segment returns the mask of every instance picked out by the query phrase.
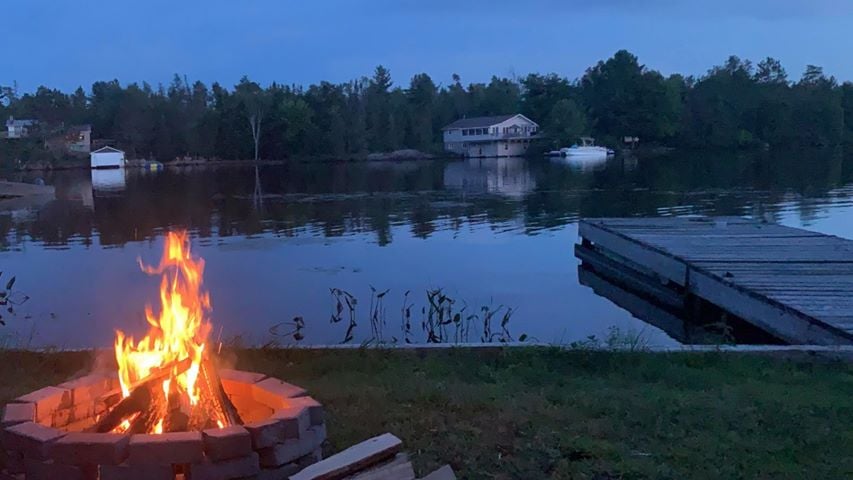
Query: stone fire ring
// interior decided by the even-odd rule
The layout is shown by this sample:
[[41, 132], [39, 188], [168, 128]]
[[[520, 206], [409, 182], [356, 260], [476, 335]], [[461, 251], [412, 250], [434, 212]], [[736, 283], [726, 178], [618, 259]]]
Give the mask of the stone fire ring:
[[143, 434], [83, 433], [107, 407], [97, 398], [119, 386], [116, 374], [94, 374], [58, 385], [43, 388], [13, 400], [4, 408], [0, 436], [0, 479], [123, 480], [228, 480], [248, 477], [263, 480], [283, 479], [322, 459], [321, 446], [326, 437], [323, 407], [299, 387], [262, 374], [233, 370], [219, 370], [223, 386], [245, 424], [196, 432], [181, 432], [152, 435]]

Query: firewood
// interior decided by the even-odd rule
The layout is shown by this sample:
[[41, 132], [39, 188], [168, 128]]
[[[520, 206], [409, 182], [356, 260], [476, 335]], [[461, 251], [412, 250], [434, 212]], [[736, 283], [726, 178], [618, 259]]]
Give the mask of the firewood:
[[90, 430], [97, 433], [106, 433], [113, 430], [122, 423], [125, 419], [129, 419], [132, 415], [145, 412], [151, 406], [151, 389], [142, 387], [133, 390], [129, 396], [123, 399], [111, 410], [93, 426]]
[[356, 445], [306, 468], [300, 472], [290, 477], [290, 480], [330, 480], [341, 479], [377, 464], [394, 456], [400, 451], [402, 443], [400, 439], [389, 433], [387, 433]]
[[[165, 379], [174, 373], [175, 375], [179, 375], [190, 369], [192, 365], [192, 361], [190, 357], [180, 360], [176, 360], [154, 370], [147, 376], [131, 383], [129, 387], [131, 393], [138, 388], [149, 383]], [[116, 388], [98, 397], [95, 401], [101, 401], [109, 404], [110, 398], [117, 395], [120, 397], [122, 394], [122, 388]]]
[[[112, 431], [124, 421], [133, 415], [139, 413], [132, 423], [132, 427], [141, 428], [151, 419], [148, 413], [155, 406], [157, 410], [166, 413], [165, 396], [161, 388], [161, 382], [174, 371], [178, 374], [185, 372], [191, 367], [191, 361], [189, 357], [183, 360], [170, 363], [154, 371], [144, 378], [131, 384], [130, 396], [122, 399], [102, 418], [90, 430], [99, 433], [104, 433]], [[121, 389], [117, 391], [112, 391], [100, 397], [102, 401], [107, 401], [113, 395], [121, 395]], [[153, 405], [153, 399], [158, 396], [164, 397], [161, 405]]]
[[226, 425], [242, 425], [243, 422], [236, 408], [225, 391], [220, 378], [216, 369], [213, 365], [213, 362], [208, 359], [202, 363], [202, 371], [206, 380], [212, 397], [215, 401], [218, 411], [222, 412], [226, 419]]
[[409, 460], [407, 453], [399, 453], [391, 460], [378, 465], [372, 466], [353, 475], [347, 477], [347, 480], [415, 480], [415, 475], [412, 464]]
[[424, 477], [420, 480], [456, 480], [456, 476], [452, 468], [448, 465], [444, 465], [444, 466]]

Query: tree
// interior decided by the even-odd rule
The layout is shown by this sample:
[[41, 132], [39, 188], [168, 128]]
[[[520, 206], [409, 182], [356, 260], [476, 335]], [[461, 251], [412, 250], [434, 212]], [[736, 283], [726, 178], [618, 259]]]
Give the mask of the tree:
[[845, 82], [841, 87], [843, 118], [843, 122], [845, 127], [844, 136], [844, 143], [849, 144], [847, 145], [853, 144], [853, 83], [849, 82]]
[[637, 57], [624, 50], [620, 50], [611, 58], [589, 69], [581, 80], [581, 95], [594, 120], [593, 129], [597, 135], [614, 138], [630, 135], [653, 141], [664, 141], [673, 137], [677, 132], [681, 110], [677, 91], [673, 90], [674, 84], [670, 83], [658, 72], [648, 70], [638, 62]]
[[239, 102], [250, 127], [254, 150], [254, 160], [256, 163], [259, 159], [261, 132], [263, 120], [269, 106], [269, 98], [267, 92], [256, 83], [249, 80], [245, 75], [235, 87], [234, 94]]
[[380, 65], [375, 68], [373, 77], [368, 82], [364, 99], [366, 106], [367, 132], [368, 138], [368, 148], [373, 151], [389, 151], [393, 145], [390, 137], [391, 129], [391, 118], [390, 89], [393, 84], [389, 70]]
[[825, 76], [821, 67], [808, 65], [801, 79], [792, 87], [792, 93], [794, 98], [792, 136], [796, 142], [804, 145], [821, 146], [833, 146], [841, 143], [844, 131], [844, 111], [842, 105], [842, 93], [838, 88], [835, 78]]
[[434, 132], [441, 128], [441, 124], [436, 126], [434, 109], [438, 93], [436, 85], [426, 73], [414, 75], [411, 81], [406, 96], [411, 113], [410, 126], [410, 131], [405, 143], [410, 147], [423, 150], [432, 149], [436, 140]]
[[548, 115], [548, 121], [543, 130], [553, 139], [552, 146], [554, 148], [571, 144], [573, 141], [577, 141], [577, 138], [586, 134], [588, 126], [586, 117], [584, 113], [576, 104], [572, 99], [563, 99], [556, 102]]
[[788, 83], [786, 70], [782, 66], [780, 61], [771, 57], [768, 57], [758, 63], [756, 72], [755, 73], [755, 81], [761, 84], [786, 84]]
[[521, 97], [521, 113], [528, 117], [544, 124], [548, 123], [548, 118], [556, 104], [560, 101], [566, 99], [572, 99], [576, 106], [579, 99], [577, 89], [572, 86], [568, 80], [555, 74], [543, 75], [531, 74], [521, 80], [522, 92]]

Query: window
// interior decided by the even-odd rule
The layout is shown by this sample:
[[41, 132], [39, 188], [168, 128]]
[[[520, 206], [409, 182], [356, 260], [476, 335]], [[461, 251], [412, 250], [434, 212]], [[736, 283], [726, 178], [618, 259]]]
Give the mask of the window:
[[508, 150], [509, 146], [509, 143], [507, 142], [508, 143], [504, 143], [504, 149], [507, 150]]
[[468, 136], [468, 131], [467, 129], [463, 129], [462, 131], [462, 135], [464, 136]]

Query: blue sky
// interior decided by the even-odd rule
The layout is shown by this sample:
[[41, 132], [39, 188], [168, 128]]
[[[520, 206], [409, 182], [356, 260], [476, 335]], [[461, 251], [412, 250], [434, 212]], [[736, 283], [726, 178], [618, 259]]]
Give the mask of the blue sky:
[[262, 83], [310, 84], [324, 80], [339, 82], [370, 74], [377, 63], [389, 67], [397, 84], [406, 84], [414, 73], [425, 72], [446, 85], [455, 71], [465, 82], [486, 81], [493, 75], [506, 76], [553, 72], [575, 78], [589, 66], [623, 48], [638, 55], [641, 62], [664, 73], [700, 74], [732, 54], [757, 61], [769, 55], [780, 59], [792, 77], [798, 78], [808, 63], [820, 65], [841, 80], [853, 80], [853, 63], [849, 60], [853, 45], [853, 3], [846, 0], [719, 0], [715, 1], [549, 0], [245, 0], [153, 0], [139, 1], [111, 0], [28, 0], [4, 3], [0, 23], [5, 47], [0, 58], [0, 86], [16, 81], [21, 91], [31, 91], [41, 84], [68, 90], [100, 80], [169, 82], [175, 72], [201, 81], [233, 85], [243, 74]]

